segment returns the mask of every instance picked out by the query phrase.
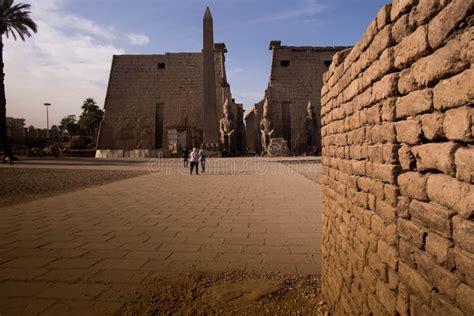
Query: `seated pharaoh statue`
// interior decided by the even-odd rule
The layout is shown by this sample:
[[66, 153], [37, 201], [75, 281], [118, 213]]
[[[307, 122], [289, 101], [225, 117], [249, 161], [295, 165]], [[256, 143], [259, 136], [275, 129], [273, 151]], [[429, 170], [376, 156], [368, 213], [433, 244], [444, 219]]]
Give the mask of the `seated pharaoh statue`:
[[229, 95], [223, 106], [223, 117], [220, 121], [220, 126], [221, 142], [223, 146], [223, 154], [230, 154], [232, 150], [232, 134], [236, 131], [234, 126], [232, 109], [233, 101]]

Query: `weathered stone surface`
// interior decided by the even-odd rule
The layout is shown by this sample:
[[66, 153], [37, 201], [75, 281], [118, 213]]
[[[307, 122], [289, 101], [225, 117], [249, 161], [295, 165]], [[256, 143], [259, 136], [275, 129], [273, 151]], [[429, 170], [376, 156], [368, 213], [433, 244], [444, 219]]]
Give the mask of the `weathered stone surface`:
[[413, 33], [406, 37], [396, 46], [395, 51], [395, 57], [394, 66], [399, 69], [401, 69], [410, 64], [414, 61], [418, 59], [427, 53], [429, 48], [427, 40], [427, 26], [421, 26], [416, 29]]
[[454, 0], [445, 8], [434, 18], [430, 22], [428, 26], [428, 41], [431, 48], [435, 49], [442, 45], [445, 41], [448, 35], [456, 26], [459, 23], [466, 17], [467, 13], [471, 10], [474, 5], [472, 1], [458, 0]]
[[474, 254], [474, 222], [472, 221], [466, 220], [459, 216], [455, 216], [452, 220], [453, 226], [453, 236], [454, 242], [462, 248]]
[[472, 147], [467, 147], [459, 148], [456, 152], [455, 156], [456, 174], [457, 179], [463, 181], [467, 182], [472, 183], [474, 182], [474, 147], [470, 146]]
[[426, 191], [426, 186], [428, 177], [416, 172], [406, 172], [401, 174], [398, 178], [398, 184], [400, 187], [400, 191], [401, 195], [412, 198], [422, 201], [427, 201], [428, 197]]
[[431, 255], [435, 262], [440, 265], [447, 265], [452, 266], [448, 261], [454, 262], [450, 257], [450, 250], [454, 244], [448, 239], [440, 236], [434, 233], [429, 233], [426, 239], [426, 244], [425, 249], [427, 253]]
[[448, 238], [452, 238], [452, 232], [450, 219], [455, 215], [455, 212], [444, 207], [433, 203], [424, 203], [419, 201], [413, 200], [410, 204], [410, 213], [413, 219], [419, 223], [432, 230], [438, 233], [442, 236]]
[[474, 300], [471, 298], [474, 297], [474, 289], [463, 283], [461, 283], [456, 290], [456, 300], [465, 314], [470, 315], [474, 314]]
[[402, 143], [413, 145], [420, 143], [421, 138], [422, 134], [421, 127], [418, 119], [409, 120], [401, 121], [396, 124], [396, 128], [397, 140]]
[[413, 31], [413, 29], [409, 24], [409, 14], [405, 14], [400, 17], [393, 25], [392, 23], [392, 37], [395, 43], [399, 43]]
[[422, 25], [429, 21], [441, 8], [441, 4], [440, 4], [439, 0], [419, 0], [417, 6], [413, 8], [410, 12], [409, 17], [409, 24], [414, 27]]
[[413, 153], [412, 154], [411, 148], [410, 146], [402, 145], [399, 150], [398, 153], [400, 164], [402, 168], [404, 171], [415, 170], [416, 164], [416, 160]]
[[415, 270], [411, 268], [407, 265], [403, 263], [399, 263], [400, 278], [405, 286], [409, 288], [412, 292], [416, 293], [426, 302], [430, 302], [430, 296], [433, 286]]
[[472, 15], [474, 3], [462, 3], [458, 0], [395, 0], [390, 8], [394, 18], [387, 16], [389, 6], [383, 7], [349, 57], [344, 61], [345, 73], [331, 68], [334, 90], [329, 84], [326, 93], [333, 99], [323, 101], [331, 108], [324, 117], [323, 125], [327, 125], [324, 155], [332, 156], [328, 176], [325, 207], [326, 227], [324, 237], [328, 250], [323, 253], [323, 278], [330, 294], [325, 296], [333, 314], [443, 315], [472, 314], [474, 302], [465, 298], [474, 296], [473, 275], [474, 242], [473, 238], [474, 202], [473, 170], [474, 158], [473, 116], [474, 86], [474, 30], [471, 17], [459, 19], [464, 9], [468, 8], [464, 15]]
[[431, 110], [432, 106], [432, 93], [431, 89], [425, 89], [412, 92], [406, 96], [399, 98], [396, 103], [396, 119], [404, 118], [427, 112]]
[[401, 237], [412, 244], [414, 246], [420, 249], [424, 247], [424, 238], [425, 234], [424, 230], [417, 225], [412, 222], [413, 221], [402, 219], [398, 219], [398, 231]]
[[409, 11], [416, 3], [418, 1], [414, 0], [395, 0], [392, 2], [391, 13], [390, 17], [392, 21], [394, 21], [402, 14]]
[[441, 296], [437, 294], [434, 294], [432, 300], [432, 304], [431, 304], [434, 311], [440, 315], [460, 316], [464, 316], [464, 313], [458, 308], [450, 302]]
[[382, 7], [379, 11], [376, 17], [376, 22], [378, 30], [384, 29], [382, 28], [389, 23], [390, 23], [390, 18], [391, 4], [386, 4], [382, 6]]
[[428, 180], [426, 186], [427, 190], [426, 191], [430, 200], [450, 208], [458, 212], [463, 218], [472, 218], [474, 215], [474, 185], [464, 183], [446, 175], [437, 174], [433, 174], [428, 176]]
[[456, 295], [455, 290], [461, 281], [457, 276], [448, 269], [444, 267], [439, 266], [431, 257], [424, 252], [419, 250], [416, 250], [413, 255], [415, 261], [417, 265], [417, 271], [432, 284], [442, 293], [454, 300]]
[[440, 79], [449, 75], [454, 75], [460, 72], [469, 66], [470, 58], [466, 57], [466, 52], [469, 48], [469, 43], [474, 40], [474, 32], [468, 32], [455, 37], [449, 41], [446, 45], [437, 50], [430, 55], [422, 58], [413, 64], [410, 74], [411, 78], [410, 79], [418, 85], [423, 87]]
[[474, 107], [463, 106], [459, 108], [448, 110], [445, 115], [443, 126], [446, 136], [449, 140], [469, 141], [473, 140], [473, 131], [472, 127], [474, 122]]
[[421, 121], [423, 134], [426, 139], [430, 140], [435, 140], [440, 139], [445, 137], [443, 126], [444, 118], [444, 114], [440, 113], [433, 113], [427, 114], [422, 116]]
[[456, 267], [462, 277], [464, 282], [474, 288], [474, 269], [471, 268], [474, 266], [474, 254], [468, 252], [464, 250], [457, 246], [456, 246], [454, 251], [455, 255], [455, 259]]
[[433, 104], [435, 109], [442, 110], [461, 106], [474, 103], [474, 85], [471, 84], [474, 82], [474, 69], [469, 69], [462, 72], [462, 73], [448, 79], [442, 81], [436, 85], [433, 91]]
[[419, 172], [424, 172], [433, 170], [437, 170], [449, 175], [455, 175], [454, 155], [456, 151], [461, 145], [451, 142], [445, 143], [432, 143], [421, 145], [415, 146], [411, 149], [416, 159], [416, 167]]

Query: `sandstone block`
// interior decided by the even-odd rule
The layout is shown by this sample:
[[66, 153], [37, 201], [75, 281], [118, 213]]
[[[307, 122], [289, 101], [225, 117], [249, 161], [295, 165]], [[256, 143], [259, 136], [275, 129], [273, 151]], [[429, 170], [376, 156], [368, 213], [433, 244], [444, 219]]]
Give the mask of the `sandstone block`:
[[461, 145], [450, 142], [446, 143], [431, 143], [412, 147], [412, 151], [416, 159], [416, 164], [418, 172], [424, 172], [433, 170], [437, 170], [449, 175], [455, 175], [454, 160], [454, 154]]
[[467, 182], [472, 183], [474, 182], [474, 147], [464, 147], [457, 150], [455, 155], [456, 175], [457, 179], [463, 181]]
[[399, 119], [417, 115], [423, 113], [430, 111], [432, 108], [432, 89], [425, 89], [423, 90], [414, 91], [405, 96], [398, 99], [396, 103], [396, 118]]
[[474, 103], [474, 85], [471, 83], [474, 82], [474, 69], [468, 69], [457, 75], [448, 79], [442, 81], [436, 85], [433, 91], [433, 104], [435, 109], [442, 110], [448, 109]]
[[[379, 32], [375, 35], [373, 40], [370, 44], [366, 51], [361, 57], [361, 62], [366, 62], [367, 66], [376, 61], [384, 50], [390, 46], [392, 41], [391, 30], [391, 26], [387, 25]], [[367, 67], [364, 65], [363, 70]]]
[[387, 284], [384, 283], [379, 280], [376, 285], [376, 294], [386, 311], [390, 314], [394, 314], [396, 309], [396, 297], [395, 292], [392, 291]]
[[464, 218], [468, 219], [474, 217], [474, 185], [461, 182], [449, 176], [440, 174], [429, 175], [426, 187], [427, 187], [427, 194], [430, 200], [450, 208], [456, 211]]
[[[401, 167], [398, 165], [385, 164], [367, 163], [367, 175], [377, 180], [387, 183], [395, 184], [398, 176], [401, 171]], [[383, 193], [383, 186], [382, 191]]]
[[392, 21], [394, 21], [402, 14], [407, 12], [415, 5], [417, 1], [415, 0], [395, 0], [392, 2], [391, 13], [390, 17]]
[[353, 174], [361, 176], [365, 176], [366, 174], [366, 162], [364, 161], [353, 161], [352, 164], [352, 168]]
[[404, 171], [414, 170], [416, 166], [416, 160], [411, 150], [411, 147], [404, 145], [402, 145], [398, 151], [399, 160], [401, 166]]
[[458, 0], [453, 0], [450, 4], [443, 9], [440, 13], [431, 20], [428, 26], [428, 41], [430, 46], [435, 49], [442, 45], [446, 40], [449, 33], [463, 20], [474, 5], [472, 1]]
[[379, 11], [376, 17], [376, 22], [378, 30], [384, 29], [382, 28], [389, 23], [390, 23], [390, 18], [391, 4], [385, 4]]
[[396, 123], [396, 128], [397, 140], [402, 143], [414, 145], [420, 143], [421, 138], [422, 134], [421, 127], [418, 119], [414, 119], [410, 120], [402, 121]]
[[442, 237], [434, 233], [429, 233], [426, 239], [426, 244], [425, 249], [427, 253], [431, 255], [435, 262], [440, 265], [451, 267], [453, 261], [451, 253], [452, 248], [453, 244], [449, 239]]
[[398, 186], [396, 186], [392, 185], [386, 184], [384, 186], [384, 191], [385, 201], [389, 204], [394, 207], [396, 207], [398, 203], [398, 198], [400, 194]]
[[409, 69], [405, 69], [400, 72], [400, 74], [397, 87], [399, 92], [404, 95], [412, 91], [417, 89], [417, 84], [414, 76], [413, 71], [410, 67]]
[[470, 315], [474, 314], [474, 300], [471, 298], [474, 297], [474, 289], [470, 287], [464, 283], [461, 283], [456, 290], [456, 300], [459, 305], [466, 315]]
[[395, 43], [399, 43], [413, 31], [413, 28], [410, 26], [409, 21], [409, 14], [405, 14], [400, 17], [396, 22], [392, 24], [392, 38]]
[[445, 299], [441, 296], [437, 294], [434, 294], [433, 296], [431, 305], [433, 310], [438, 314], [441, 315], [460, 316], [464, 316], [464, 313], [459, 309], [452, 303]]
[[452, 221], [453, 225], [453, 238], [456, 245], [474, 254], [474, 222], [470, 221], [464, 219], [459, 216], [455, 216]]
[[370, 124], [376, 124], [380, 122], [381, 120], [381, 109], [380, 105], [375, 105], [367, 109], [366, 115], [367, 117], [367, 122]]
[[473, 131], [472, 127], [474, 123], [474, 107], [465, 106], [458, 108], [449, 110], [446, 112], [443, 127], [447, 138], [451, 140], [468, 141], [473, 140]]
[[392, 96], [397, 92], [398, 74], [399, 73], [395, 73], [384, 76], [380, 81], [379, 81], [375, 83], [372, 87], [372, 102], [378, 101]]
[[369, 146], [368, 147], [368, 155], [371, 162], [379, 163], [383, 163], [383, 148], [382, 144], [375, 144], [377, 145]]
[[450, 75], [454, 75], [460, 72], [469, 66], [469, 59], [466, 55], [466, 52], [469, 48], [469, 43], [474, 40], [474, 32], [465, 32], [463, 35], [457, 36], [447, 42], [446, 45], [440, 48], [427, 57], [422, 58], [413, 64], [411, 73], [415, 82], [419, 86], [426, 86], [431, 83], [435, 82]]
[[377, 143], [396, 142], [396, 133], [395, 124], [391, 123], [384, 123], [386, 124], [377, 125], [373, 126], [370, 130], [370, 138], [372, 143]]
[[410, 213], [413, 220], [438, 233], [442, 236], [448, 238], [452, 238], [452, 232], [450, 219], [455, 215], [455, 212], [436, 204], [432, 203], [425, 203], [414, 200], [410, 203]]
[[381, 219], [382, 217], [386, 223], [391, 223], [395, 221], [397, 215], [396, 208], [381, 200], [377, 200], [376, 203], [376, 213], [380, 215]]
[[428, 198], [426, 190], [427, 181], [428, 177], [416, 172], [405, 172], [398, 177], [398, 183], [400, 188], [400, 192], [402, 196], [404, 196], [422, 201], [428, 201]]
[[411, 267], [416, 267], [416, 263], [414, 260], [413, 255], [417, 248], [416, 248], [402, 238], [402, 239], [399, 240], [399, 246], [400, 260], [399, 264], [402, 262], [410, 266]]
[[474, 266], [474, 254], [466, 251], [456, 246], [455, 249], [455, 259], [456, 267], [465, 283], [474, 288], [474, 269], [471, 268]]
[[439, 0], [419, 0], [417, 6], [412, 9], [409, 15], [409, 21], [410, 25], [414, 27], [422, 25], [429, 21], [441, 8], [441, 4], [440, 4]]
[[395, 120], [395, 108], [396, 100], [394, 99], [387, 99], [389, 100], [385, 100], [382, 104], [382, 120], [391, 122]]
[[415, 61], [427, 53], [429, 48], [427, 40], [427, 26], [419, 26], [413, 33], [406, 37], [396, 46], [395, 51], [395, 57], [394, 66], [399, 69], [403, 68]]
[[455, 290], [459, 284], [461, 280], [453, 273], [450, 270], [440, 266], [431, 259], [424, 251], [416, 250], [413, 256], [417, 264], [417, 271], [432, 284], [442, 293], [448, 296], [453, 300], [455, 299]]
[[387, 143], [383, 145], [383, 160], [385, 163], [389, 163], [394, 164], [398, 163], [398, 151], [400, 147], [400, 144]]
[[436, 140], [445, 137], [443, 126], [444, 118], [444, 114], [440, 113], [433, 113], [427, 114], [422, 116], [421, 120], [422, 128], [423, 133], [425, 138], [429, 140]]
[[412, 221], [403, 219], [398, 219], [398, 231], [401, 237], [412, 244], [414, 246], [420, 249], [422, 249], [424, 245], [424, 238], [425, 234], [424, 230], [414, 223]]
[[430, 297], [433, 286], [415, 270], [411, 268], [407, 265], [400, 262], [399, 265], [399, 273], [401, 280], [405, 286], [409, 288], [412, 292], [417, 294], [422, 300], [428, 303], [430, 302]]

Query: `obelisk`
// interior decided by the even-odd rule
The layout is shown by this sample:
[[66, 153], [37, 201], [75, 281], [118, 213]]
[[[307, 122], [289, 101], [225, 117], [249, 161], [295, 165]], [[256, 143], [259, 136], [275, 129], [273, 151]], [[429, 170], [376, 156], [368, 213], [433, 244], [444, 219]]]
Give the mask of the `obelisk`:
[[209, 7], [207, 7], [204, 15], [203, 24], [203, 49], [202, 53], [203, 57], [203, 80], [204, 86], [203, 107], [203, 144], [213, 144], [218, 143], [218, 124], [217, 120], [216, 91], [215, 65], [214, 58], [213, 19]]

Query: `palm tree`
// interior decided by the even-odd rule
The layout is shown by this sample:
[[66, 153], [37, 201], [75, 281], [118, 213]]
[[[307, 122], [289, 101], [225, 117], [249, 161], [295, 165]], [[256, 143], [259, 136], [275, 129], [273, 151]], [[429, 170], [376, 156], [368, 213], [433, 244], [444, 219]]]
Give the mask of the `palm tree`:
[[31, 37], [31, 31], [35, 33], [37, 32], [37, 25], [30, 17], [30, 5], [21, 3], [17, 4], [14, 4], [14, 0], [0, 0], [0, 143], [3, 147], [5, 156], [4, 163], [8, 158], [12, 164], [13, 158], [13, 154], [7, 140], [6, 121], [6, 107], [4, 63], [3, 60], [3, 34], [7, 37], [12, 36], [15, 41], [18, 37], [24, 41], [26, 37]]

